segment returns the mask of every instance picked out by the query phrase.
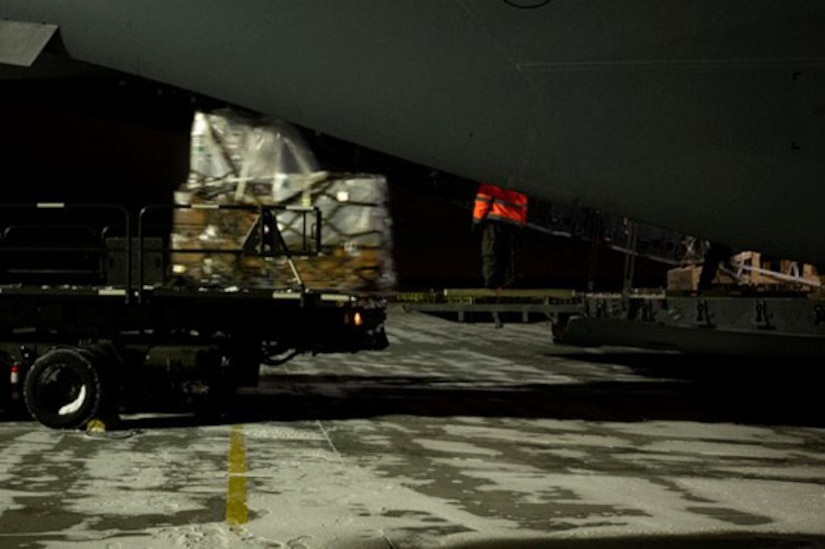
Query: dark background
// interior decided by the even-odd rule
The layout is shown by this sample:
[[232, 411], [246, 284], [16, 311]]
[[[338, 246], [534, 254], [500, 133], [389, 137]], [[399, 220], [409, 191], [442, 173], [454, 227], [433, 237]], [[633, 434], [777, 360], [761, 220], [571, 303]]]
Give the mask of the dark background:
[[[43, 201], [123, 203], [134, 208], [149, 203], [164, 203], [188, 176], [189, 136], [193, 112], [228, 106], [220, 102], [137, 78], [107, 73], [100, 75], [53, 79], [43, 78], [0, 80], [0, 159], [5, 203]], [[447, 287], [481, 287], [480, 236], [471, 231], [471, 208], [477, 183], [373, 151], [298, 127], [324, 169], [331, 171], [378, 173], [387, 177], [393, 226], [393, 253], [399, 290]], [[594, 269], [591, 265], [591, 244], [526, 228], [518, 248], [520, 287], [565, 287], [585, 289], [590, 278], [599, 289], [620, 288], [625, 256], [605, 248], [599, 249]], [[666, 265], [639, 258], [636, 265], [636, 286], [663, 287], [666, 281]]]

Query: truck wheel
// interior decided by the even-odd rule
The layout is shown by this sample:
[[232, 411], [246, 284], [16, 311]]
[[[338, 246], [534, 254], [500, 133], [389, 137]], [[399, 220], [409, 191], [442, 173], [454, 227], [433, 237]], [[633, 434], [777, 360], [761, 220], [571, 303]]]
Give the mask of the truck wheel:
[[0, 412], [8, 411], [11, 406], [11, 383], [10, 379], [12, 360], [8, 353], [0, 351]]
[[24, 388], [25, 403], [32, 417], [47, 427], [59, 429], [82, 428], [101, 411], [102, 394], [101, 374], [86, 354], [75, 348], [60, 348], [48, 351], [35, 361], [26, 377]]

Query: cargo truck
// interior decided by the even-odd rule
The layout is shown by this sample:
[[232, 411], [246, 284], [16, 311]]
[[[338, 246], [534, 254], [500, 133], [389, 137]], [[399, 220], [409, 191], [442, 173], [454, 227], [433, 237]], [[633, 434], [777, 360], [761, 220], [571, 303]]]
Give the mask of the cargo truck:
[[[384, 332], [385, 304], [382, 298], [305, 286], [292, 258], [318, 253], [321, 240], [320, 210], [310, 207], [186, 204], [148, 205], [137, 210], [109, 204], [36, 203], [2, 206], [0, 241], [0, 409], [22, 409], [47, 428], [81, 429], [97, 418], [110, 418], [127, 411], [145, 411], [167, 406], [211, 409], [240, 387], [256, 385], [261, 364], [278, 364], [303, 353], [352, 352], [384, 348], [388, 343]], [[210, 208], [211, 213], [254, 216], [255, 223], [236, 248], [176, 248], [167, 231], [174, 209]], [[174, 254], [195, 254], [204, 259], [217, 256], [283, 263], [288, 275], [271, 281], [229, 285], [214, 276], [190, 280], [173, 272], [169, 259]], [[279, 229], [279, 215], [301, 216], [304, 235], [298, 245], [287, 245]]]

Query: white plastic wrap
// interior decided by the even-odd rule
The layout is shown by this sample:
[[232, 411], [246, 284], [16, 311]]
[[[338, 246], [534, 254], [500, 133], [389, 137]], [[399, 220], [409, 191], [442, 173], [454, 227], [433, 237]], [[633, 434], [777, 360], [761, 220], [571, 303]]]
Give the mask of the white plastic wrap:
[[[322, 214], [321, 253], [318, 257], [296, 257], [299, 273], [307, 286], [348, 290], [384, 290], [394, 286], [387, 182], [383, 176], [374, 174], [332, 174], [319, 170], [318, 162], [298, 131], [285, 122], [228, 110], [196, 114], [192, 128], [189, 179], [175, 196], [178, 203], [215, 204], [244, 204], [317, 207]], [[282, 259], [245, 257], [229, 254], [188, 253], [173, 255], [174, 271], [195, 282], [284, 286], [292, 282]], [[177, 211], [171, 240], [178, 247], [190, 249], [239, 249], [257, 217], [249, 212], [198, 209]], [[304, 240], [302, 216], [284, 211], [275, 218], [287, 244], [292, 251]]]

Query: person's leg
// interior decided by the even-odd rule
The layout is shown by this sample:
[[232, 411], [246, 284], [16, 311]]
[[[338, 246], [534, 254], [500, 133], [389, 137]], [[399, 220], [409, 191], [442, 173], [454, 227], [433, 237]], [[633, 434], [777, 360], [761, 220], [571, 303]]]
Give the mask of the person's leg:
[[702, 267], [698, 283], [698, 291], [708, 290], [716, 276], [721, 263], [729, 261], [732, 251], [730, 247], [714, 243], [710, 243], [705, 253]]
[[709, 289], [713, 280], [716, 276], [719, 264], [719, 261], [714, 258], [706, 257], [703, 262], [697, 288], [700, 292]]
[[516, 255], [517, 233], [518, 228], [508, 225], [503, 228], [502, 240], [501, 260], [503, 271], [503, 287], [509, 288], [514, 286], [516, 282]]
[[483, 226], [482, 239], [482, 274], [485, 288], [497, 288], [500, 284], [498, 270], [498, 264], [497, 247], [499, 244], [497, 236], [497, 224], [488, 222]]

